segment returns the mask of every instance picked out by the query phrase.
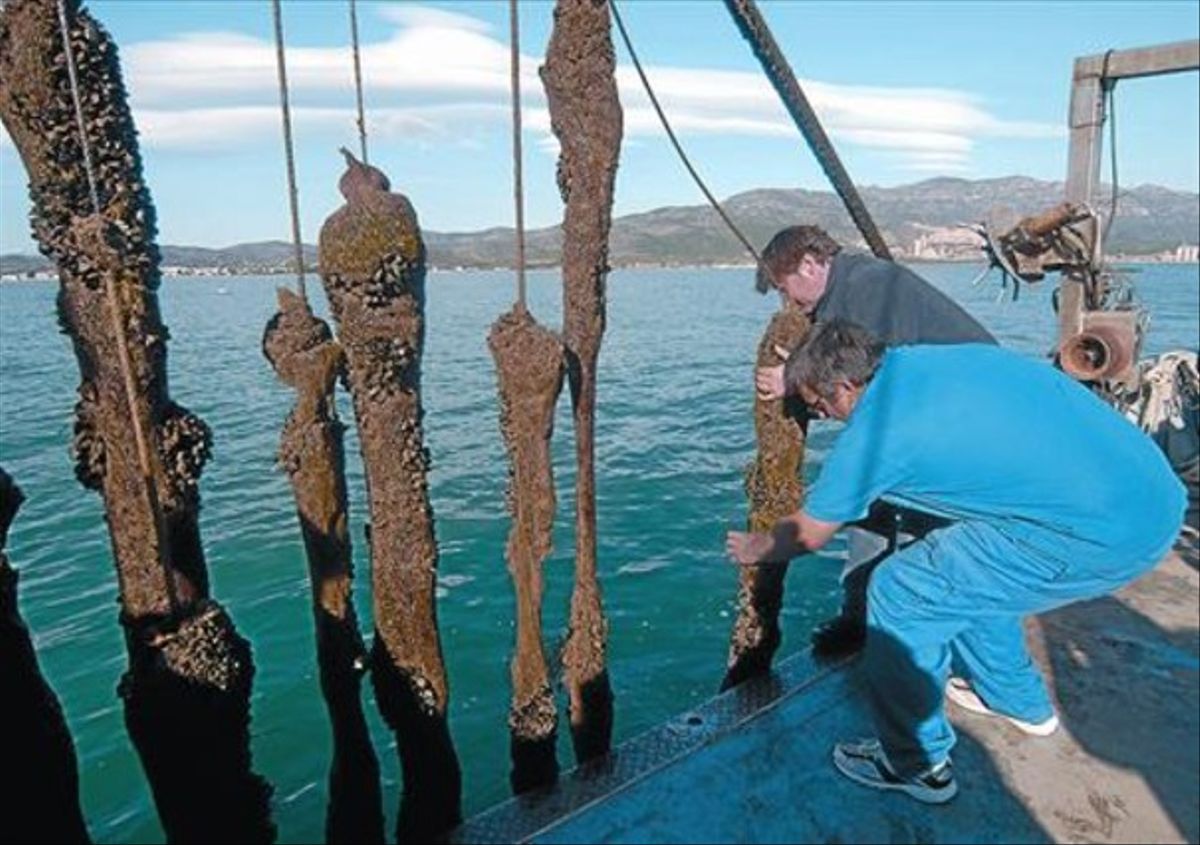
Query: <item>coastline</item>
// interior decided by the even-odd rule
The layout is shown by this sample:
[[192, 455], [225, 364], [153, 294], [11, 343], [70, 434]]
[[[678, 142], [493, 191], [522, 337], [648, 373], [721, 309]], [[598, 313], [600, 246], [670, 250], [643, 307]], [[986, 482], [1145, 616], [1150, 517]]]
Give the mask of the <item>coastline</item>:
[[[227, 278], [295, 275], [295, 270], [287, 267], [227, 267], [223, 266], [201, 267], [187, 267], [165, 266], [161, 271], [162, 278]], [[754, 262], [739, 262], [687, 263], [661, 262], [641, 262], [615, 263], [611, 265], [611, 270], [651, 270], [754, 269]], [[1200, 260], [1181, 260], [1171, 255], [1117, 255], [1110, 256], [1109, 263], [1115, 265], [1200, 265]], [[909, 265], [949, 265], [958, 264], [983, 266], [984, 262], [977, 256], [947, 257], [911, 257], [899, 255], [898, 262]], [[430, 265], [430, 274], [468, 272], [502, 272], [516, 270], [512, 265]], [[48, 268], [25, 272], [0, 274], [0, 284], [36, 281], [57, 280], [57, 271]], [[526, 268], [531, 271], [556, 271], [561, 268], [556, 264], [531, 264]], [[314, 266], [307, 266], [306, 272], [316, 274], [319, 270]]]

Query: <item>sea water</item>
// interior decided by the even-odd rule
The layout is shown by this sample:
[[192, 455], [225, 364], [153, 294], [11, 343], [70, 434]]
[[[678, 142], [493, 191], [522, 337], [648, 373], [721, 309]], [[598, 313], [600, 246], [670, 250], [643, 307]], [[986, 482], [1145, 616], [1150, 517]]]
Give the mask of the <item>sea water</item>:
[[[723, 676], [738, 575], [722, 556], [725, 530], [745, 526], [743, 472], [754, 451], [752, 374], [757, 342], [778, 300], [754, 294], [750, 269], [615, 270], [608, 281], [608, 320], [599, 364], [596, 461], [600, 576], [610, 628], [609, 665], [615, 696], [615, 741], [630, 737], [712, 696]], [[205, 419], [214, 431], [214, 454], [202, 478], [201, 530], [215, 594], [253, 645], [256, 667], [252, 723], [254, 767], [275, 786], [274, 813], [282, 842], [322, 839], [331, 736], [316, 677], [308, 576], [288, 481], [274, 461], [280, 430], [293, 400], [260, 353], [262, 331], [285, 277], [167, 278], [159, 294], [169, 331], [170, 395]], [[54, 282], [0, 284], [0, 461], [28, 497], [10, 533], [9, 556], [21, 573], [20, 600], [45, 674], [63, 704], [76, 744], [85, 817], [96, 841], [162, 841], [145, 778], [127, 737], [115, 688], [126, 661], [118, 623], [116, 581], [99, 497], [76, 484], [68, 451], [78, 373], [68, 339], [57, 331]], [[495, 372], [484, 341], [491, 322], [513, 302], [513, 277], [509, 272], [440, 272], [429, 275], [423, 392], [439, 550], [438, 615], [451, 690], [450, 724], [463, 770], [465, 812], [475, 812], [508, 796], [508, 662], [514, 639], [514, 601], [503, 553], [509, 522], [503, 506], [508, 467], [498, 429]], [[916, 269], [972, 312], [1009, 347], [1044, 358], [1057, 332], [1047, 286], [1025, 287], [1019, 300], [998, 302], [996, 277], [972, 288], [974, 265], [922, 265]], [[1146, 353], [1199, 346], [1200, 271], [1196, 265], [1145, 265], [1129, 276], [1153, 313]], [[574, 476], [569, 400], [563, 393], [554, 436], [554, 469], [559, 501], [554, 550], [547, 563], [543, 625], [551, 655], [564, 635], [572, 577]], [[842, 544], [838, 542], [793, 565], [787, 581], [781, 656], [806, 647], [811, 626], [836, 610]], [[357, 601], [364, 632], [370, 632], [369, 569], [363, 538], [364, 485], [352, 414], [343, 394]], [[393, 739], [378, 718], [368, 682], [363, 696], [384, 776], [388, 831], [394, 824], [399, 774]], [[530, 276], [530, 308], [542, 323], [556, 328], [562, 320], [558, 273], [545, 271]], [[814, 475], [836, 432], [834, 423], [813, 426], [807, 474]], [[562, 715], [559, 759], [564, 768], [572, 764], [565, 720]], [[309, 281], [318, 313], [326, 311], [318, 283]]]

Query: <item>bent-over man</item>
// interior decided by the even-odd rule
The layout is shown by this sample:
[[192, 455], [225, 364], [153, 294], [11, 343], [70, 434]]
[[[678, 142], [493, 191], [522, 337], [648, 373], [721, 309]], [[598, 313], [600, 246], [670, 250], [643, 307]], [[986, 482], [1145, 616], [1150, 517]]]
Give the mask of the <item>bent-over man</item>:
[[837, 744], [833, 761], [844, 775], [866, 786], [903, 792], [930, 804], [948, 801], [957, 791], [948, 756], [956, 738], [944, 712], [944, 696], [972, 710], [1005, 718], [1029, 734], [1046, 735], [1058, 725], [1044, 682], [1025, 648], [1021, 617], [1111, 592], [1147, 571], [1168, 551], [1179, 532], [1186, 502], [1184, 490], [1156, 445], [1083, 387], [1050, 366], [989, 345], [900, 347], [889, 350], [862, 328], [840, 321], [818, 324], [788, 362], [786, 379], [813, 405], [845, 423], [802, 510], [780, 521], [769, 534], [729, 533], [726, 552], [743, 566], [784, 560], [824, 545], [843, 524], [862, 518], [876, 498], [938, 515], [954, 521], [886, 558], [872, 576], [867, 605], [867, 639], [862, 662], [878, 734], [875, 740]]

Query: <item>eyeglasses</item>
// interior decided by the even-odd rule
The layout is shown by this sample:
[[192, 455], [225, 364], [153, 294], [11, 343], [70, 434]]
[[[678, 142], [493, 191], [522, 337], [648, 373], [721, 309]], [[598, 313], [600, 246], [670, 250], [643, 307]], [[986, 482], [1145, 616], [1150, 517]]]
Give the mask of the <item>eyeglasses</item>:
[[827, 419], [835, 417], [835, 404], [838, 400], [839, 392], [852, 390], [854, 386], [846, 382], [837, 382], [832, 385], [831, 396], [826, 396], [811, 390], [802, 390], [802, 396], [808, 408], [810, 417], [818, 419]]

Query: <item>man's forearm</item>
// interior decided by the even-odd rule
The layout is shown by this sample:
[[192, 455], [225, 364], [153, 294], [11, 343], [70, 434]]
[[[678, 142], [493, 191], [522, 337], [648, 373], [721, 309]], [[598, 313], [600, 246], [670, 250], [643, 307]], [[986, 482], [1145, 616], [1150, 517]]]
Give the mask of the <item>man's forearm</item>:
[[809, 550], [802, 539], [800, 524], [793, 515], [779, 519], [768, 533], [772, 544], [765, 556], [765, 560], [785, 562]]
[[771, 560], [788, 560], [806, 552], [816, 551], [824, 546], [841, 527], [841, 523], [830, 523], [812, 518], [802, 509], [776, 522], [770, 533], [772, 541]]
[[838, 523], [829, 523], [813, 519], [801, 510], [780, 520], [767, 532], [749, 533], [733, 531], [728, 532], [726, 540], [726, 551], [730, 558], [741, 565], [755, 565], [763, 563], [784, 563], [804, 552], [821, 548], [842, 525]]

